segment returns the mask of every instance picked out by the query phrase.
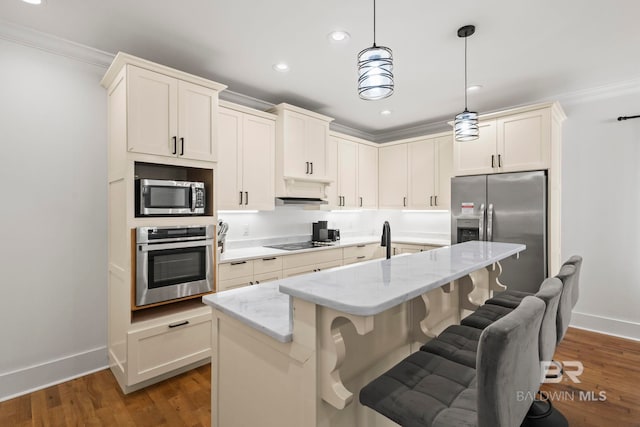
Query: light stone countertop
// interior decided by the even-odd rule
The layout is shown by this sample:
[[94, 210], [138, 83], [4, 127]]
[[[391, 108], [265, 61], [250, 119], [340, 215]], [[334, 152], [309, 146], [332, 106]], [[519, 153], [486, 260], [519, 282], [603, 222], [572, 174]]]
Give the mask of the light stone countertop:
[[[323, 246], [314, 248], [291, 251], [286, 250], [282, 250], [260, 246], [235, 249], [230, 249], [219, 255], [218, 264], [277, 256], [290, 255], [307, 252], [340, 248], [359, 245], [361, 244], [380, 243], [380, 236], [362, 236], [360, 237], [353, 237], [343, 238], [331, 246]], [[392, 243], [403, 243], [440, 246], [445, 246], [450, 244], [450, 240], [438, 238], [407, 237], [392, 238]]]
[[350, 265], [238, 289], [234, 289], [202, 297], [205, 303], [259, 330], [281, 342], [291, 342], [292, 331], [289, 295], [295, 297], [350, 314], [366, 316], [374, 315], [498, 261], [525, 250], [525, 245], [504, 243], [474, 241], [408, 255]]

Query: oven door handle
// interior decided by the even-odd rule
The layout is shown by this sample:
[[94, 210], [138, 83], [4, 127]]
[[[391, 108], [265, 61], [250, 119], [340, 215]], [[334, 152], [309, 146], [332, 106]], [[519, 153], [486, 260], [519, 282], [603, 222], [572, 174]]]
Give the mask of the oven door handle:
[[213, 247], [213, 240], [208, 239], [204, 240], [181, 242], [161, 243], [155, 244], [138, 244], [138, 252], [149, 252], [165, 250], [171, 249], [175, 249], [195, 247], [206, 247], [208, 246]]

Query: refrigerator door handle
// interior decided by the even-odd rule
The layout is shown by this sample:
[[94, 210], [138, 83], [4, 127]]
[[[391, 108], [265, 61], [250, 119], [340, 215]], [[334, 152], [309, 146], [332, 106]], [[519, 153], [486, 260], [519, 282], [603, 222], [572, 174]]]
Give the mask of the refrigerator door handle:
[[485, 241], [484, 232], [485, 210], [485, 205], [486, 204], [482, 203], [480, 209], [479, 230], [479, 238], [481, 241]]
[[493, 204], [489, 204], [487, 214], [487, 241], [492, 241], [492, 231], [493, 211]]

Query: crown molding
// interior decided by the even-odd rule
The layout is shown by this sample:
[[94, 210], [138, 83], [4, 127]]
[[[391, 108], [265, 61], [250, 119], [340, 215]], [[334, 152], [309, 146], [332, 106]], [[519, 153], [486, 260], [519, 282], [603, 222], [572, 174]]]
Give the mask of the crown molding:
[[585, 102], [589, 102], [601, 99], [611, 98], [633, 93], [640, 92], [640, 77], [632, 79], [585, 89], [559, 94], [554, 96], [542, 99], [539, 101], [558, 101], [562, 105], [571, 105]]
[[0, 20], [0, 39], [1, 39], [37, 49], [61, 56], [107, 69], [116, 55], [109, 53], [74, 42], [48, 34], [2, 20]]
[[258, 110], [261, 111], [266, 111], [274, 108], [276, 104], [265, 101], [246, 95], [242, 94], [226, 89], [224, 91], [220, 92], [219, 97], [222, 100]]
[[385, 131], [375, 134], [375, 142], [380, 143], [400, 140], [422, 136], [444, 132], [453, 130], [447, 121], [436, 121], [438, 122], [426, 123], [404, 128], [399, 128], [389, 131]]
[[334, 122], [330, 123], [330, 130], [333, 131], [372, 142], [376, 142], [376, 135], [368, 132], [353, 128], [349, 126]]

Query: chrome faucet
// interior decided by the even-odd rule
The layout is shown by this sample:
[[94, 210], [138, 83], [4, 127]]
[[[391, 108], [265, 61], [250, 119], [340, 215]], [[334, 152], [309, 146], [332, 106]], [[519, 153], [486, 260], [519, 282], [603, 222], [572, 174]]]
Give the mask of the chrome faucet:
[[388, 221], [385, 221], [383, 225], [381, 244], [382, 247], [386, 247], [386, 259], [390, 259], [391, 255], [391, 235], [390, 226]]

